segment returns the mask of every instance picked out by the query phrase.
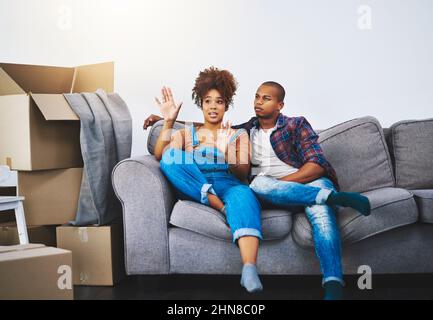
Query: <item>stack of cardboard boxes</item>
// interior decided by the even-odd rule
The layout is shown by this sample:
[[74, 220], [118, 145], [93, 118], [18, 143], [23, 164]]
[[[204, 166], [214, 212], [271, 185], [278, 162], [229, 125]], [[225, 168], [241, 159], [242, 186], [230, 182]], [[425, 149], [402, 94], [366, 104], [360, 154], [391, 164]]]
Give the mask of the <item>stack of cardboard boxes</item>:
[[[95, 285], [112, 285], [120, 276], [123, 264], [121, 226], [93, 227], [83, 228], [63, 226], [57, 227], [75, 219], [78, 204], [83, 168], [80, 145], [80, 121], [69, 105], [62, 94], [74, 92], [92, 92], [102, 87], [107, 93], [113, 92], [114, 82], [114, 64], [110, 62], [71, 68], [0, 63], [0, 165], [6, 165], [17, 172], [17, 188], [0, 188], [0, 195], [19, 195], [25, 197], [24, 208], [30, 242], [54, 246], [56, 235], [58, 247], [72, 251], [74, 284]], [[0, 226], [0, 246], [18, 244], [15, 225], [9, 221]], [[4, 263], [2, 259], [7, 256], [34, 255], [40, 248], [13, 251], [4, 249], [0, 253], [0, 266]], [[6, 215], [0, 212], [1, 221], [14, 219], [13, 213]], [[1, 271], [0, 282], [8, 276]]]

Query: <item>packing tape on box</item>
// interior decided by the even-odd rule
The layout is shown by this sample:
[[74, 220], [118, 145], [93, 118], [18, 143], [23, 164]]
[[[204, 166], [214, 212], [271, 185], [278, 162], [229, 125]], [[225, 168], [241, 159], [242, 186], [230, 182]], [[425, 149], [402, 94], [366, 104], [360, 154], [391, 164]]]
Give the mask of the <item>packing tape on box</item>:
[[86, 283], [88, 282], [88, 278], [89, 278], [87, 273], [83, 271], [84, 272], [80, 272], [80, 283]]
[[12, 158], [8, 157], [6, 157], [6, 165], [10, 168], [12, 168]]
[[78, 230], [78, 234], [81, 242], [83, 243], [87, 243], [88, 241], [88, 234], [87, 227], [79, 227]]

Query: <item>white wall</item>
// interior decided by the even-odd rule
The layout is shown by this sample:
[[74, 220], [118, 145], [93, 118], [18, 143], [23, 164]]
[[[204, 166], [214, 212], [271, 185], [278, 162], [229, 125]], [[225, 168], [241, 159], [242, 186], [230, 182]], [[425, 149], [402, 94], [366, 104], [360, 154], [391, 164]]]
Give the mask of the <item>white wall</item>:
[[[246, 120], [253, 115], [252, 102], [256, 88], [262, 81], [275, 80], [284, 85], [287, 92], [285, 113], [289, 115], [305, 115], [316, 128], [325, 128], [343, 121], [365, 115], [376, 116], [385, 128], [398, 120], [433, 117], [433, 0], [182, 0], [135, 1], [131, 0], [0, 0], [0, 61], [7, 62], [69, 66], [115, 60], [115, 89], [128, 102], [134, 121], [133, 155], [146, 153], [146, 133], [141, 130], [143, 119], [151, 113], [159, 113], [153, 99], [163, 84], [171, 86], [177, 99], [185, 102], [179, 118], [194, 120], [201, 120], [202, 114], [191, 101], [191, 91], [195, 78], [200, 70], [211, 65], [232, 70], [240, 84], [234, 108], [227, 115], [235, 123]], [[370, 25], [368, 13], [359, 7], [367, 4], [371, 10], [371, 29], [364, 29]]]

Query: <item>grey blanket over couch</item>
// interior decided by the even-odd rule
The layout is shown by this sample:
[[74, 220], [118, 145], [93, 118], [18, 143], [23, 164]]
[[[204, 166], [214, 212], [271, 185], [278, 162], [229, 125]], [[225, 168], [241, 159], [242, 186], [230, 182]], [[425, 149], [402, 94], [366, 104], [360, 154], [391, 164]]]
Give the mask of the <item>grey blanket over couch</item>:
[[76, 220], [70, 223], [77, 226], [90, 225], [102, 225], [107, 224], [121, 217], [121, 206], [114, 194], [111, 179], [111, 173], [115, 165], [120, 161], [130, 157], [131, 153], [132, 133], [132, 120], [127, 106], [118, 94], [114, 93], [107, 94], [104, 90], [99, 89], [94, 93], [83, 93], [63, 94], [71, 107], [80, 119], [81, 128], [80, 133], [81, 150], [84, 164], [82, 180]]

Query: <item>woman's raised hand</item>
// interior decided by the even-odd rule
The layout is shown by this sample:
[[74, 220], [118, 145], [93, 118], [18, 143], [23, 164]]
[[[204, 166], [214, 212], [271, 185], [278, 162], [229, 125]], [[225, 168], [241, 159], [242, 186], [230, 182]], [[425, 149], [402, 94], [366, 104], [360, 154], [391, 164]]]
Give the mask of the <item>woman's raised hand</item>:
[[161, 89], [162, 99], [162, 103], [159, 99], [155, 97], [155, 100], [158, 105], [160, 109], [160, 111], [165, 121], [176, 121], [179, 111], [182, 105], [182, 101], [178, 104], [176, 104], [173, 98], [173, 96], [170, 88], [165, 86]]
[[229, 143], [236, 132], [236, 130], [231, 128], [231, 122], [227, 121], [225, 122], [227, 123], [221, 123], [221, 127], [218, 131], [217, 140], [217, 148], [225, 153], [227, 152]]

